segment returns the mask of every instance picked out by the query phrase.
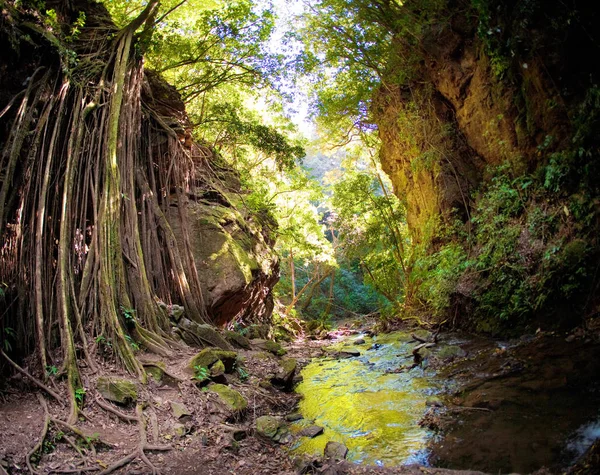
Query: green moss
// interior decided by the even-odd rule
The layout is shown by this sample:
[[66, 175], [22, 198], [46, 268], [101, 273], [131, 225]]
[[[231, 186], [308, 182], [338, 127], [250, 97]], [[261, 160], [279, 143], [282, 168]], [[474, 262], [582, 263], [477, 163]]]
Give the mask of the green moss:
[[115, 377], [100, 377], [97, 381], [97, 390], [104, 398], [121, 404], [127, 404], [136, 401], [138, 393], [137, 390], [137, 386], [135, 382], [126, 379]]
[[222, 350], [214, 348], [207, 348], [197, 354], [188, 362], [188, 368], [194, 372], [196, 367], [202, 367], [209, 368], [218, 361], [221, 360], [227, 373], [231, 373], [234, 369], [237, 358], [237, 352]]
[[248, 404], [246, 400], [239, 392], [234, 390], [227, 386], [222, 384], [211, 384], [208, 390], [218, 395], [221, 402], [232, 412], [237, 413], [244, 411], [247, 407]]

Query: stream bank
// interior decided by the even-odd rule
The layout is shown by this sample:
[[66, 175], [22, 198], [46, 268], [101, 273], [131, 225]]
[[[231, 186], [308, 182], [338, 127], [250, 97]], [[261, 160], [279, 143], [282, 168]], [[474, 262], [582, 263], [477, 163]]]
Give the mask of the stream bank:
[[[309, 421], [296, 423], [300, 428], [313, 423], [325, 428], [324, 435], [311, 439], [302, 438], [295, 446], [296, 453], [309, 454], [322, 453], [326, 442], [332, 440], [345, 444], [349, 450], [347, 458], [351, 462], [390, 467], [415, 462], [431, 466], [462, 470], [469, 469], [489, 473], [563, 473], [571, 467], [600, 435], [600, 345], [579, 329], [570, 334], [538, 333], [518, 340], [503, 342], [465, 334], [440, 334], [439, 343], [421, 352], [424, 357], [421, 365], [412, 369], [412, 349], [420, 342], [412, 340], [409, 331], [372, 337], [353, 336], [328, 348], [332, 354], [311, 363], [303, 371], [304, 381], [296, 388], [304, 397], [298, 406]], [[350, 358], [344, 353], [359, 350], [360, 355]], [[596, 467], [575, 473], [594, 473]]]

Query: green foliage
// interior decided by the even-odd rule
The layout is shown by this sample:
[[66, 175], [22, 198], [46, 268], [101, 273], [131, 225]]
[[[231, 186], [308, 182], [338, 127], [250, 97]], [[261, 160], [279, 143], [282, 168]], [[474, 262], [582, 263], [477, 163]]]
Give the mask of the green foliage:
[[195, 379], [201, 382], [207, 380], [210, 376], [210, 371], [207, 367], [203, 366], [194, 366], [195, 373], [194, 376]]
[[56, 376], [58, 373], [58, 369], [56, 366], [52, 365], [48, 365], [45, 369], [46, 369], [46, 375], [49, 376]]
[[83, 405], [85, 397], [86, 391], [83, 387], [79, 387], [75, 389], [75, 399], [77, 403], [77, 404], [80, 408]]
[[3, 347], [5, 352], [9, 352], [12, 351], [12, 347], [11, 340], [12, 342], [16, 341], [16, 333], [13, 329], [9, 327], [5, 327], [3, 330]]

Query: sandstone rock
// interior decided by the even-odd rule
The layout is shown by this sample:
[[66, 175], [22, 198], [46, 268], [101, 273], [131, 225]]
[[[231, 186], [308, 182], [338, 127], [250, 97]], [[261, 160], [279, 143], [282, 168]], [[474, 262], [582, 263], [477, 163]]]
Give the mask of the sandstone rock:
[[97, 390], [105, 399], [122, 404], [127, 404], [137, 401], [137, 387], [136, 383], [130, 380], [122, 378], [106, 376], [107, 377], [99, 377], [97, 381]]
[[324, 432], [324, 428], [319, 426], [313, 425], [305, 428], [300, 431], [299, 434], [301, 436], [312, 438], [316, 437]]
[[348, 448], [344, 444], [337, 442], [333, 441], [329, 441], [326, 445], [324, 451], [324, 456], [331, 459], [336, 460], [342, 460], [346, 458], [348, 452]]

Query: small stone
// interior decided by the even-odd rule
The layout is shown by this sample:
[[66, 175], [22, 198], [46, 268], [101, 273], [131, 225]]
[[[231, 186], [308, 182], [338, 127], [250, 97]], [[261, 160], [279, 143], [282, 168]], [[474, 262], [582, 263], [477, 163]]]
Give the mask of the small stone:
[[343, 444], [339, 443], [340, 442], [329, 441], [326, 445], [324, 450], [324, 454], [326, 458], [337, 460], [342, 460], [346, 458], [348, 452], [348, 448]]
[[313, 438], [323, 433], [324, 432], [324, 428], [319, 426], [313, 425], [314, 426], [309, 426], [303, 429], [299, 432], [299, 435], [302, 436], [306, 437]]
[[176, 435], [181, 438], [185, 436], [187, 433], [187, 429], [184, 424], [178, 423], [174, 425], [173, 428], [175, 435]]
[[567, 343], [571, 343], [571, 342], [575, 341], [576, 337], [576, 336], [572, 334], [570, 335], [569, 336], [565, 338], [565, 340]]
[[97, 381], [97, 390], [105, 399], [122, 404], [127, 404], [137, 401], [137, 386], [135, 382], [122, 378], [114, 377], [110, 377], [99, 377]]
[[443, 405], [442, 400], [435, 396], [433, 396], [426, 399], [425, 405], [429, 407], [442, 407]]
[[356, 350], [347, 349], [347, 350], [340, 351], [336, 356], [340, 358], [345, 358], [358, 357], [361, 355], [360, 351]]
[[361, 345], [365, 343], [365, 339], [363, 338], [359, 338], [355, 340], [354, 340], [353, 344], [356, 345]]
[[174, 417], [178, 420], [186, 421], [190, 419], [192, 415], [184, 404], [176, 401], [171, 401], [170, 403], [171, 407]]
[[302, 414], [298, 413], [292, 413], [285, 416], [286, 421], [291, 422], [297, 421], [303, 419], [303, 418]]

